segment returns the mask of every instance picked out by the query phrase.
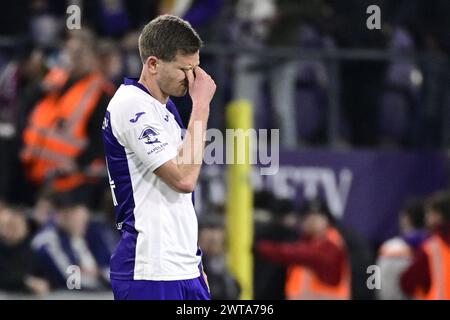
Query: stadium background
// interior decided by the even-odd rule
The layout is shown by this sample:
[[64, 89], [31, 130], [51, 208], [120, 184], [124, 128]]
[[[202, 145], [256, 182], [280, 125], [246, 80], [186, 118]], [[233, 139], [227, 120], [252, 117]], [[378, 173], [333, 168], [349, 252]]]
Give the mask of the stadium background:
[[[209, 261], [207, 267], [214, 299], [281, 297], [272, 295], [274, 289], [284, 286], [283, 272], [255, 254], [253, 238], [280, 238], [279, 220], [285, 223], [303, 207], [306, 201], [317, 198], [327, 205], [334, 217], [355, 234], [353, 246], [363, 253], [353, 267], [354, 298], [375, 299], [375, 291], [366, 289], [367, 267], [376, 262], [378, 249], [383, 242], [399, 234], [399, 213], [409, 199], [429, 196], [448, 187], [448, 148], [450, 141], [450, 71], [449, 2], [444, 0], [342, 1], [237, 0], [135, 1], [17, 1], [2, 7], [0, 28], [0, 211], [11, 210], [19, 217], [17, 221], [0, 220], [3, 259], [18, 252], [32, 251], [31, 242], [41, 229], [55, 215], [54, 200], [45, 186], [31, 186], [25, 176], [20, 154], [23, 147], [22, 136], [30, 115], [42, 94], [44, 79], [49, 70], [61, 64], [68, 6], [75, 3], [81, 7], [81, 27], [95, 32], [98, 63], [103, 74], [117, 87], [125, 76], [138, 78], [141, 66], [136, 40], [143, 25], [161, 12], [176, 14], [189, 21], [205, 42], [201, 55], [201, 65], [216, 81], [218, 89], [212, 104], [209, 127], [222, 130], [236, 126], [280, 129], [280, 171], [274, 176], [260, 176], [255, 168], [244, 167], [244, 172], [253, 178], [244, 181], [234, 178], [232, 166], [204, 165], [195, 197], [201, 231], [200, 242]], [[91, 199], [84, 199], [90, 208], [89, 216], [99, 227], [106, 251], [114, 247], [119, 233], [114, 230], [112, 201], [106, 171], [98, 173], [103, 179], [90, 191]], [[80, 298], [110, 298], [106, 284], [87, 290], [54, 289], [40, 296], [30, 294], [30, 288], [20, 286], [2, 287], [14, 266], [0, 263], [0, 290], [4, 298]], [[381, 8], [381, 30], [369, 30], [366, 25], [367, 7], [374, 4]], [[18, 247], [8, 247], [8, 230], [21, 230], [22, 219], [28, 226]], [[186, 97], [174, 99], [186, 124], [189, 117], [190, 99]], [[19, 278], [30, 271], [17, 265]], [[276, 274], [268, 285], [265, 272]]]

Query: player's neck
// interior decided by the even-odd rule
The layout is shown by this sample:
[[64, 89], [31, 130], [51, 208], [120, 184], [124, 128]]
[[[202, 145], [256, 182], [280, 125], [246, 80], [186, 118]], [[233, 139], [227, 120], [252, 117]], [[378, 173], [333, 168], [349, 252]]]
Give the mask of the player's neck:
[[154, 98], [160, 102], [162, 104], [166, 104], [168, 100], [169, 96], [163, 93], [157, 84], [155, 80], [150, 78], [150, 79], [143, 74], [142, 73], [138, 81], [138, 82], [145, 86], [152, 96]]

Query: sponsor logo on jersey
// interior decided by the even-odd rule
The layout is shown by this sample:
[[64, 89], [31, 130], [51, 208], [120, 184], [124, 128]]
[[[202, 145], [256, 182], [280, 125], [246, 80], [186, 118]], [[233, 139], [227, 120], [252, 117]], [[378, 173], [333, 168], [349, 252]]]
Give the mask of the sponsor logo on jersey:
[[139, 140], [141, 140], [146, 144], [162, 143], [160, 142], [158, 138], [159, 133], [154, 129], [148, 126], [146, 127], [145, 127], [139, 137]]
[[141, 116], [145, 114], [145, 112], [139, 112], [135, 114], [135, 118], [128, 120], [132, 123], [136, 123], [139, 119]]

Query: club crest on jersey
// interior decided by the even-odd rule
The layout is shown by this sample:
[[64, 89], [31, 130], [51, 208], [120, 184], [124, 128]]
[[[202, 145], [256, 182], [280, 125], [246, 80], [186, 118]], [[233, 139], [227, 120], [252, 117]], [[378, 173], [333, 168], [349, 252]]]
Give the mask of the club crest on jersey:
[[146, 127], [145, 127], [139, 137], [139, 140], [143, 140], [144, 143], [147, 144], [161, 143], [158, 139], [157, 137], [159, 134], [156, 130], [148, 126]]

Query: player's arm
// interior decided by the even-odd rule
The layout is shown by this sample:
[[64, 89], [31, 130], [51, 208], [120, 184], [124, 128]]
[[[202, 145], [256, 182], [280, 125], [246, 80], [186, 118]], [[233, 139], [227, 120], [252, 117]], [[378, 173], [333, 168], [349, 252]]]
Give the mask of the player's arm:
[[216, 89], [216, 85], [210, 76], [204, 70], [197, 66], [193, 71], [185, 71], [189, 82], [189, 93], [192, 99], [193, 104], [191, 116], [184, 140], [180, 149], [176, 157], [172, 160], [168, 161], [155, 170], [154, 173], [173, 189], [183, 193], [189, 193], [193, 191], [197, 182], [203, 158], [207, 123], [209, 115], [210, 103]]

